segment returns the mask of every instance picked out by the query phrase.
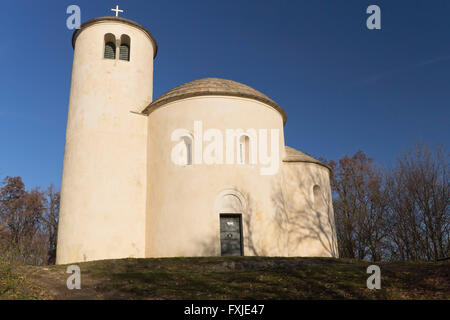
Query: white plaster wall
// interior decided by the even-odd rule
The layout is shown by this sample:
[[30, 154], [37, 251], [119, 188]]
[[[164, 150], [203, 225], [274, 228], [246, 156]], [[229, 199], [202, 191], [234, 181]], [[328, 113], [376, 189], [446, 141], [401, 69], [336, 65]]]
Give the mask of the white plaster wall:
[[217, 201], [219, 194], [225, 190], [233, 190], [239, 193], [245, 200], [246, 209], [242, 212], [243, 220], [244, 255], [254, 255], [277, 256], [288, 254], [285, 234], [281, 231], [272, 196], [276, 185], [279, 185], [281, 166], [277, 175], [260, 175], [259, 165], [199, 164], [188, 166], [178, 166], [171, 161], [171, 150], [175, 143], [171, 141], [171, 133], [178, 128], [186, 128], [193, 133], [194, 120], [203, 120], [203, 131], [214, 127], [225, 133], [225, 129], [279, 129], [279, 153], [282, 158], [284, 148], [283, 121], [281, 115], [273, 108], [257, 101], [237, 97], [201, 96], [177, 101], [158, 108], [149, 115], [148, 136], [148, 219], [146, 223], [148, 230], [146, 242], [147, 244], [146, 257], [203, 256], [220, 255], [220, 235], [219, 214], [228, 212], [218, 212]]
[[[146, 144], [147, 126], [147, 117], [130, 112], [140, 110], [152, 101], [154, 48], [151, 39], [140, 29], [118, 21], [102, 21], [89, 26], [82, 30], [77, 39], [75, 45], [64, 160], [57, 253], [58, 264], [103, 259], [145, 256], [145, 220], [147, 164]], [[130, 61], [103, 59], [105, 33], [113, 33], [118, 40], [122, 34], [127, 34], [131, 39]], [[117, 59], [120, 51], [117, 45]]]
[[[289, 256], [314, 256], [337, 257], [338, 255], [330, 184], [329, 169], [318, 164], [301, 162], [284, 162], [282, 168], [283, 179], [282, 198], [285, 204], [281, 211], [285, 217], [286, 225], [286, 229], [288, 232], [288, 246]], [[313, 190], [314, 186], [320, 186], [320, 192], [318, 197], [314, 197]]]

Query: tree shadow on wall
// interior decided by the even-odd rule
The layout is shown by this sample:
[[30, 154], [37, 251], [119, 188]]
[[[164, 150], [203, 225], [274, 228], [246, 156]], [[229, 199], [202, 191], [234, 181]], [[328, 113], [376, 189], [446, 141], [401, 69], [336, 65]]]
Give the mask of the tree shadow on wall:
[[[254, 204], [249, 193], [239, 188], [235, 187], [232, 189], [235, 190], [244, 198], [245, 204], [245, 212], [243, 212], [242, 207], [231, 208], [233, 212], [241, 212], [242, 214], [243, 240], [242, 238], [244, 253], [245, 256], [255, 256], [264, 255], [260, 241], [256, 240], [254, 236], [257, 228], [254, 222]], [[221, 256], [220, 242], [220, 238], [216, 235], [212, 235], [208, 237], [198, 241], [199, 256]]]
[[[243, 242], [245, 256], [267, 256], [272, 249], [280, 255], [294, 255], [298, 248], [309, 241], [313, 241], [321, 245], [322, 249], [328, 256], [337, 257], [337, 244], [332, 206], [331, 195], [327, 196], [323, 193], [328, 192], [323, 182], [320, 197], [324, 204], [322, 209], [314, 205], [314, 201], [308, 191], [314, 187], [307, 181], [314, 181], [316, 174], [307, 166], [298, 169], [289, 179], [295, 181], [295, 188], [302, 193], [287, 194], [284, 179], [274, 179], [271, 200], [275, 210], [272, 217], [265, 215], [263, 223], [256, 221], [256, 205], [249, 193], [239, 188], [233, 188], [240, 193], [246, 202], [246, 210], [242, 214], [242, 222], [245, 232]], [[198, 241], [198, 256], [220, 256], [220, 239], [214, 234]], [[275, 240], [270, 243], [271, 247], [267, 248], [267, 243], [264, 243], [264, 237], [269, 232], [273, 232], [273, 229], [267, 230], [268, 226], [276, 225]], [[303, 206], [296, 205], [296, 197], [301, 197], [303, 201]], [[239, 208], [235, 208], [237, 213]]]
[[[263, 214], [262, 211], [264, 221], [256, 221], [257, 207], [250, 194], [243, 190], [238, 189], [245, 199], [247, 205], [246, 212], [243, 216], [243, 225], [246, 231], [245, 244], [245, 255], [260, 256], [267, 256], [271, 252], [277, 252], [277, 256], [283, 256], [286, 251], [286, 236], [288, 232], [287, 226], [282, 219], [282, 215], [276, 214], [271, 218], [268, 214]], [[271, 233], [271, 238], [276, 240], [270, 242], [270, 245], [264, 241], [268, 233]], [[280, 202], [280, 207], [276, 210], [284, 209], [284, 202]], [[277, 229], [272, 228], [273, 225], [277, 226]]]
[[[325, 252], [332, 257], [338, 257], [334, 218], [332, 207], [331, 195], [327, 196], [323, 193], [328, 189], [322, 186], [320, 194], [321, 199], [312, 200], [310, 191], [314, 185], [309, 185], [309, 181], [315, 181], [316, 174], [306, 165], [296, 169], [295, 175], [289, 178], [291, 181], [293, 178], [298, 192], [287, 193], [286, 180], [279, 181], [274, 187], [271, 199], [275, 209], [275, 220], [279, 225], [281, 230], [287, 233], [288, 252], [291, 253], [300, 246], [309, 241], [314, 241], [320, 244]], [[323, 201], [323, 208], [317, 208], [317, 201]], [[301, 201], [302, 205], [297, 205], [298, 201], [297, 197], [301, 197]]]

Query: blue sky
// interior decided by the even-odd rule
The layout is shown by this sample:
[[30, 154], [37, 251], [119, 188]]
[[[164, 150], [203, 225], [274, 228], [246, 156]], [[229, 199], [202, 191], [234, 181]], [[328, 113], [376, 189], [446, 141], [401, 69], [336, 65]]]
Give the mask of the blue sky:
[[[136, 21], [150, 30], [158, 42], [159, 50], [155, 63], [154, 97], [182, 83], [205, 77], [221, 77], [245, 83], [264, 93], [280, 104], [287, 111], [288, 119], [285, 129], [286, 144], [318, 157], [337, 159], [361, 149], [383, 166], [391, 166], [403, 149], [420, 140], [433, 144], [446, 144], [449, 140], [450, 76], [450, 0], [423, 1], [337, 0], [317, 1], [283, 0], [194, 0], [110, 1], [105, 0], [37, 1], [8, 0], [1, 3], [0, 80], [0, 175], [21, 176], [28, 187], [53, 185], [60, 187], [73, 53], [71, 45], [72, 32], [66, 28], [66, 7], [74, 3], [80, 6], [82, 23], [97, 16], [114, 15], [110, 10], [117, 4], [126, 11], [121, 16]], [[381, 30], [367, 30], [365, 9], [373, 3], [381, 7]]]

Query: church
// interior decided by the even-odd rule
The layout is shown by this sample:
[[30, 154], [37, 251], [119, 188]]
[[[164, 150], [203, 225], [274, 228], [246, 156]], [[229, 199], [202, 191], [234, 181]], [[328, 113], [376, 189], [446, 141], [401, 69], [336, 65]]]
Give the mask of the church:
[[282, 107], [266, 95], [244, 84], [231, 80], [215, 78], [199, 79], [177, 86], [154, 100], [153, 93], [153, 65], [158, 49], [156, 40], [148, 30], [136, 22], [117, 16], [98, 17], [85, 22], [73, 33], [72, 42], [74, 53], [64, 155], [57, 251], [57, 264], [63, 264], [105, 259], [161, 257], [226, 256], [277, 256], [282, 257], [305, 256], [338, 257], [330, 182], [331, 168], [307, 154], [285, 145], [283, 130], [288, 117]]

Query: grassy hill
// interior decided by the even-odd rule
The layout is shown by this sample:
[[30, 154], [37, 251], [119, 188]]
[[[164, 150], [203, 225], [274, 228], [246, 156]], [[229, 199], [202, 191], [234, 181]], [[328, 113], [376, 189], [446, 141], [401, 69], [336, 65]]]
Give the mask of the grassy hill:
[[217, 257], [205, 258], [130, 259], [94, 261], [78, 264], [81, 270], [81, 290], [67, 290], [66, 281], [70, 275], [66, 273], [67, 266], [23, 266], [13, 267], [4, 263], [0, 264], [0, 299], [6, 299], [450, 299], [450, 262], [380, 263], [381, 273], [381, 290], [368, 290], [365, 283], [369, 275], [365, 272], [370, 263], [343, 259], [319, 258]]

